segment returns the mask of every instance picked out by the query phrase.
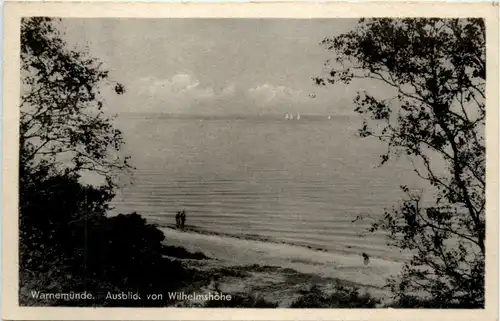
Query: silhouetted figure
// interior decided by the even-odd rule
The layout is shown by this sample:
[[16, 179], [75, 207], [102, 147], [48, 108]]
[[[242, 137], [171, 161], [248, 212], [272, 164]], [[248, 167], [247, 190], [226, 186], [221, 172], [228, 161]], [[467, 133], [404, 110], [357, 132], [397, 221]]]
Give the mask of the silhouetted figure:
[[181, 212], [177, 212], [175, 217], [176, 221], [176, 228], [180, 228], [181, 221], [180, 216], [181, 218]]
[[364, 259], [364, 265], [368, 265], [369, 263], [369, 257], [366, 253], [362, 253], [362, 255]]
[[186, 217], [185, 210], [184, 210], [180, 213], [181, 229], [184, 229], [185, 225]]

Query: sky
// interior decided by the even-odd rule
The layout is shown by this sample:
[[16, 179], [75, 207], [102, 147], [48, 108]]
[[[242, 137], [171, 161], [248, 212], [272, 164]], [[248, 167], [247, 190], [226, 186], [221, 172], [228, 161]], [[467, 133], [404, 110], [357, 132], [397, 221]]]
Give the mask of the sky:
[[278, 114], [291, 113], [335, 115], [352, 113], [354, 108], [352, 100], [358, 90], [369, 89], [369, 84], [354, 83], [348, 86], [340, 84], [323, 88], [314, 85], [312, 78], [326, 73], [324, 64], [326, 60], [335, 58], [334, 53], [326, 50], [320, 43], [326, 36], [335, 36], [353, 29], [358, 19], [138, 19], [96, 18], [76, 19], [64, 19], [59, 26], [70, 47], [84, 48], [88, 46], [89, 53], [103, 62], [103, 66], [110, 71], [110, 78], [125, 85], [126, 93], [120, 97], [104, 91], [107, 109], [113, 112], [150, 112], [184, 114], [236, 114]]

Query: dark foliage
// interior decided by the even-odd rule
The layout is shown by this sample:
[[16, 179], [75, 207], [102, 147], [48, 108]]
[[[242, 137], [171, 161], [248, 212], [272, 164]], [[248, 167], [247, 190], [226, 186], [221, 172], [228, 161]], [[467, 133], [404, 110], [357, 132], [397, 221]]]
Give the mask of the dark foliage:
[[381, 302], [367, 294], [359, 294], [358, 289], [346, 287], [339, 285], [336, 286], [334, 294], [325, 294], [318, 286], [314, 285], [300, 297], [290, 304], [290, 308], [374, 308]]
[[[21, 75], [22, 79], [20, 135], [19, 202], [19, 297], [20, 305], [135, 306], [160, 306], [168, 304], [168, 299], [160, 301], [146, 300], [146, 294], [165, 294], [193, 278], [193, 273], [176, 261], [165, 258], [164, 254], [175, 250], [163, 247], [163, 233], [136, 213], [106, 218], [110, 200], [114, 197], [115, 173], [128, 169], [127, 158], [120, 158], [118, 153], [123, 142], [120, 132], [113, 128], [111, 119], [102, 112], [103, 102], [100, 96], [100, 85], [109, 84], [108, 72], [102, 69], [98, 61], [82, 52], [70, 50], [62, 39], [52, 18], [23, 18], [21, 25]], [[86, 301], [59, 301], [34, 300], [32, 291], [68, 293], [86, 291], [94, 295], [94, 299]], [[129, 292], [141, 294], [142, 300], [105, 300], [108, 291], [114, 293]], [[100, 186], [82, 184], [81, 176], [85, 171], [103, 176], [105, 182]], [[110, 84], [118, 94], [124, 94], [125, 88], [120, 84]], [[194, 254], [175, 249], [179, 257], [184, 254], [202, 258], [202, 253]]]
[[[179, 264], [163, 257], [165, 249], [162, 243], [164, 237], [161, 231], [149, 224], [137, 214], [123, 215], [106, 218], [107, 203], [112, 196], [108, 189], [82, 185], [75, 174], [49, 177], [22, 186], [20, 196], [20, 304], [50, 304], [45, 301], [37, 302], [30, 298], [30, 291], [63, 292], [87, 291], [98, 296], [95, 300], [71, 302], [51, 302], [60, 305], [107, 305], [130, 306], [167, 305], [167, 301], [114, 301], [104, 300], [107, 292], [129, 291], [140, 293], [164, 293], [175, 288], [188, 280], [192, 275]], [[194, 257], [203, 258], [202, 253], [194, 254], [176, 249], [179, 258], [184, 254]]]
[[104, 101], [100, 92], [102, 84], [113, 87], [116, 93], [122, 95], [125, 91], [123, 85], [109, 82], [108, 71], [104, 70], [98, 60], [88, 56], [84, 51], [70, 50], [58, 31], [55, 19], [40, 17], [22, 18], [21, 27], [21, 79], [22, 85], [20, 105], [20, 160], [23, 165], [21, 171], [27, 171], [32, 175], [40, 175], [40, 171], [54, 174], [67, 172], [80, 173], [87, 171], [100, 175], [105, 178], [108, 184], [113, 184], [117, 172], [129, 168], [127, 157], [121, 158], [118, 152], [123, 143], [121, 132], [113, 127], [111, 118], [103, 112]]
[[[387, 144], [388, 152], [380, 157], [383, 165], [394, 155], [407, 157], [413, 162], [416, 175], [427, 182], [435, 192], [433, 206], [423, 206], [422, 195], [413, 192], [406, 186], [401, 187], [408, 196], [400, 206], [387, 210], [383, 218], [373, 224], [371, 231], [380, 229], [389, 233], [389, 245], [415, 253], [412, 261], [405, 266], [398, 280], [390, 280], [389, 285], [400, 304], [414, 302], [413, 295], [419, 293], [442, 306], [484, 307], [485, 205], [485, 131], [486, 37], [484, 21], [480, 19], [409, 19], [360, 19], [357, 29], [334, 38], [326, 38], [323, 42], [327, 49], [335, 52], [337, 58], [327, 63], [328, 75], [316, 79], [317, 85], [344, 84], [356, 79], [370, 79], [387, 88], [388, 97], [380, 97], [380, 93], [359, 92], [355, 100], [356, 111], [367, 117], [359, 132], [362, 137], [375, 137]], [[444, 164], [445, 171], [437, 170], [439, 164]]]
[[460, 302], [452, 303], [445, 301], [440, 301], [433, 299], [426, 299], [419, 297], [409, 295], [405, 295], [407, 296], [401, 297], [385, 307], [392, 308], [401, 308], [420, 309], [424, 308], [429, 309], [474, 309], [478, 307], [474, 302], [468, 303], [469, 304]]
[[[57, 176], [36, 184], [36, 192], [23, 194], [21, 201], [21, 223], [20, 251], [21, 291], [34, 290], [52, 292], [88, 291], [98, 296], [94, 301], [56, 302], [61, 305], [113, 305], [111, 301], [105, 299], [107, 292], [129, 291], [142, 294], [165, 293], [178, 287], [191, 278], [191, 273], [183, 268], [180, 263], [164, 258], [163, 233], [137, 214], [121, 215], [109, 218], [105, 217], [103, 212], [107, 199], [100, 189], [79, 184], [75, 177], [61, 177]], [[164, 304], [169, 302], [141, 301], [132, 300], [114, 302], [122, 306], [142, 306]], [[24, 293], [24, 301], [20, 304], [46, 304], [46, 302], [35, 302], [29, 299], [29, 293]]]

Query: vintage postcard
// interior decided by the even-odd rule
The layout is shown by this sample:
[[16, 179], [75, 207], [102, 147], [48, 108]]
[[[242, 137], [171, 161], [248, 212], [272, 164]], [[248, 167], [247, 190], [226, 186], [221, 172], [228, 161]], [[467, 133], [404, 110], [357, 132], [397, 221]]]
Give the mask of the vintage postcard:
[[52, 2], [36, 3], [9, 2], [5, 4], [3, 139], [3, 240], [2, 318], [9, 320], [419, 320], [497, 320], [498, 301], [498, 88], [499, 12], [496, 4], [422, 3], [202, 3], [181, 4], [88, 2], [72, 3]]

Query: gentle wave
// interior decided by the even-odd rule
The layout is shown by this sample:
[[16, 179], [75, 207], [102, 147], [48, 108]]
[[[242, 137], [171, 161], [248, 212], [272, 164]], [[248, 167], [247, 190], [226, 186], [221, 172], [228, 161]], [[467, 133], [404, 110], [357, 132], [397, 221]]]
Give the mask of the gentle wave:
[[[136, 211], [151, 221], [161, 224], [173, 224], [175, 212], [184, 209], [187, 213], [187, 223], [207, 230], [225, 233], [258, 235], [330, 250], [339, 250], [396, 256], [385, 245], [384, 235], [380, 233], [359, 236], [369, 227], [370, 221], [351, 223], [359, 215], [378, 216], [402, 197], [398, 186], [412, 181], [407, 178], [412, 168], [398, 162], [382, 169], [376, 166], [385, 148], [376, 142], [356, 138], [356, 121], [343, 119], [333, 122], [305, 121], [301, 124], [278, 120], [237, 120], [157, 119], [145, 118], [124, 119], [125, 153], [131, 155], [137, 168], [131, 179], [132, 183], [123, 187], [112, 202], [114, 214]], [[127, 132], [126, 126], [135, 130]]]

